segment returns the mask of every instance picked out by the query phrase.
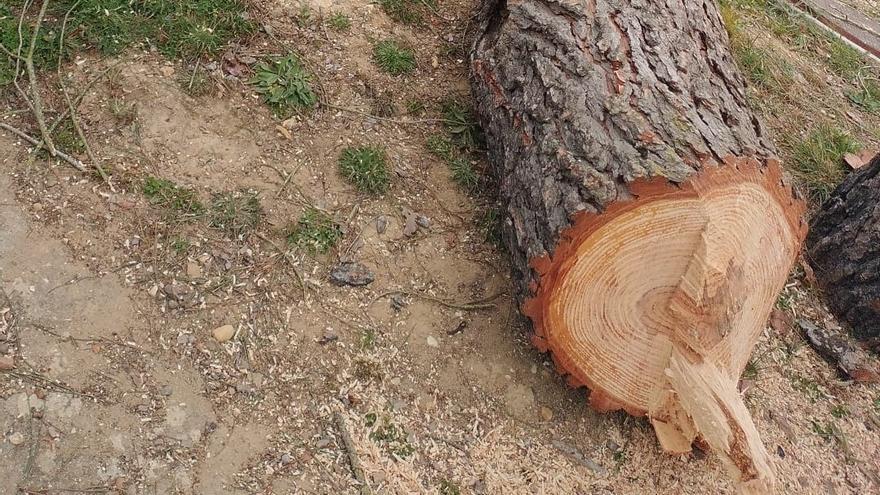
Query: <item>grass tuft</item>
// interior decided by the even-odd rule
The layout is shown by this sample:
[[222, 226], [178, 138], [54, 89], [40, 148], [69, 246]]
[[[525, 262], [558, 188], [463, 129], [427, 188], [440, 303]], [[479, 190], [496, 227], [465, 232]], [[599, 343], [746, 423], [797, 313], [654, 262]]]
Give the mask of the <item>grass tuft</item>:
[[350, 147], [343, 150], [339, 160], [339, 165], [342, 175], [356, 186], [361, 191], [373, 194], [381, 194], [387, 191], [390, 185], [390, 178], [384, 150], [378, 147], [369, 146], [355, 147]]
[[[94, 49], [106, 54], [113, 55], [133, 46], [152, 46], [168, 58], [190, 60], [217, 54], [232, 40], [254, 33], [258, 25], [249, 18], [243, 0], [56, 0], [51, 3], [35, 48], [35, 64], [38, 69], [53, 68], [58, 61], [60, 29], [65, 14], [70, 10], [62, 55], [66, 61], [75, 53]], [[8, 5], [0, 5], [0, 43], [14, 52], [18, 45], [18, 23], [20, 10], [13, 11]], [[0, 86], [11, 81], [11, 60], [6, 55], [0, 55]], [[33, 15], [26, 20], [23, 30], [25, 50], [29, 44]], [[39, 3], [35, 2], [30, 8], [31, 15], [35, 12]], [[21, 2], [14, 2], [16, 9], [21, 9]]]
[[394, 76], [412, 73], [416, 67], [415, 57], [412, 50], [403, 46], [394, 40], [384, 40], [379, 42], [374, 46], [373, 55], [374, 61], [381, 70], [389, 74]]
[[270, 106], [278, 117], [285, 117], [298, 110], [313, 107], [317, 102], [317, 97], [311, 87], [312, 76], [306, 70], [297, 56], [291, 54], [286, 56], [259, 63], [256, 68], [256, 73], [252, 81], [258, 93], [262, 95], [263, 101]]
[[250, 191], [242, 191], [240, 192], [223, 193], [214, 195], [209, 206], [208, 221], [210, 227], [220, 229], [234, 236], [238, 236], [253, 230], [259, 223], [263, 216], [263, 210], [257, 193]]
[[197, 197], [194, 191], [180, 187], [169, 180], [148, 176], [144, 181], [142, 188], [142, 192], [153, 204], [167, 209], [177, 214], [185, 216], [195, 216], [204, 212], [204, 207]]
[[382, 10], [393, 20], [408, 25], [421, 25], [424, 20], [421, 10], [421, 6], [418, 0], [379, 0], [379, 4]]
[[342, 237], [341, 229], [328, 214], [316, 208], [309, 207], [305, 210], [294, 227], [287, 235], [288, 243], [313, 254], [324, 254], [331, 250]]
[[860, 53], [843, 41], [838, 39], [833, 39], [828, 45], [828, 64], [834, 73], [846, 79], [851, 79], [858, 75], [864, 67], [865, 63]]
[[823, 125], [818, 128], [807, 137], [794, 145], [790, 167], [793, 174], [805, 184], [814, 200], [821, 202], [825, 201], [834, 189], [842, 180], [846, 173], [842, 160], [845, 153], [855, 153], [861, 148], [860, 144], [846, 132], [834, 127]]
[[348, 31], [351, 27], [351, 21], [349, 17], [345, 14], [340, 12], [336, 12], [331, 14], [327, 20], [327, 24], [328, 24], [330, 28], [336, 31]]

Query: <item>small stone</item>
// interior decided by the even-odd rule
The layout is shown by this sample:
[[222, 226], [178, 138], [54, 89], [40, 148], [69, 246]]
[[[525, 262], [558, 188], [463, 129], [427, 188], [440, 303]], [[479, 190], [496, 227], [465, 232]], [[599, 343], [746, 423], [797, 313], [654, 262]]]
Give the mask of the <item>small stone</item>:
[[252, 395], [256, 394], [257, 390], [255, 386], [251, 383], [246, 381], [242, 381], [235, 386], [236, 391], [244, 395]]
[[13, 445], [21, 445], [25, 440], [24, 435], [18, 432], [13, 432], [8, 438], [9, 442]]
[[396, 294], [391, 297], [391, 305], [393, 309], [398, 313], [402, 308], [406, 306], [406, 301], [401, 294]]
[[175, 68], [172, 66], [167, 66], [167, 65], [160, 68], [160, 71], [163, 76], [168, 77], [172, 76], [175, 72]]
[[418, 228], [417, 218], [415, 214], [411, 213], [405, 218], [405, 225], [403, 231], [404, 236], [411, 237], [417, 232]]
[[439, 347], [439, 343], [437, 339], [434, 337], [429, 335], [426, 340], [428, 346], [436, 348]]
[[177, 301], [181, 301], [185, 299], [192, 291], [190, 287], [186, 285], [177, 283], [171, 283], [173, 284], [168, 284], [163, 287], [163, 292], [171, 299]]
[[171, 396], [173, 392], [172, 387], [169, 385], [165, 385], [161, 387], [159, 391], [161, 395], [166, 396]]
[[150, 296], [155, 298], [157, 296], [159, 289], [158, 285], [154, 284], [149, 290], [148, 292]]
[[429, 218], [423, 215], [417, 215], [416, 218], [416, 222], [420, 227], [425, 228], [430, 228], [431, 222]]
[[15, 368], [15, 364], [13, 356], [0, 356], [0, 370], [11, 370]]
[[551, 421], [553, 418], [554, 413], [551, 409], [545, 406], [541, 406], [540, 410], [540, 414], [541, 418], [545, 421]]
[[378, 234], [382, 234], [386, 231], [388, 222], [386, 215], [380, 215], [376, 220], [376, 230]]
[[325, 332], [323, 336], [316, 342], [321, 345], [325, 345], [334, 342], [338, 340], [338, 336], [334, 333], [330, 332]]
[[192, 260], [187, 260], [186, 271], [187, 276], [191, 279], [197, 279], [202, 277], [202, 268], [197, 262]]
[[777, 446], [777, 455], [781, 458], [785, 458], [786, 456], [785, 450], [784, 450], [782, 446]]
[[224, 325], [214, 329], [212, 332], [213, 337], [219, 342], [224, 342], [228, 341], [234, 337], [235, 333], [235, 328], [231, 325]]
[[435, 69], [439, 67], [439, 60], [437, 56], [435, 55], [433, 55], [431, 59], [431, 64], [434, 69]]
[[292, 460], [292, 456], [288, 453], [283, 453], [280, 459], [280, 463], [283, 465], [289, 464]]
[[374, 275], [365, 265], [355, 262], [342, 262], [334, 267], [329, 274], [330, 281], [337, 286], [354, 286], [358, 287], [368, 285], [374, 281]]

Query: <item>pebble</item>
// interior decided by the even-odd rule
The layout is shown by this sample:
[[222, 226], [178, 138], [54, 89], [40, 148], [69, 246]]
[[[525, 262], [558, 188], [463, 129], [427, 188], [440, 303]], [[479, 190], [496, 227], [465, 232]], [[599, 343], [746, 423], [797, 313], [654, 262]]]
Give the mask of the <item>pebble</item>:
[[292, 460], [292, 456], [288, 453], [284, 453], [281, 457], [279, 462], [283, 465], [289, 464]]
[[235, 332], [235, 328], [231, 325], [224, 325], [214, 329], [212, 332], [213, 337], [219, 342], [224, 342], [228, 341], [233, 338]]
[[18, 432], [13, 432], [8, 438], [9, 442], [13, 445], [21, 445], [25, 440], [24, 435]]
[[376, 230], [378, 234], [382, 234], [386, 231], [388, 222], [386, 215], [380, 215], [376, 220]]
[[428, 335], [426, 341], [427, 339], [427, 345], [435, 348], [439, 347], [439, 343], [437, 339], [435, 337]]
[[329, 275], [330, 281], [337, 286], [355, 286], [359, 287], [368, 285], [373, 282], [375, 278], [373, 273], [364, 265], [356, 262], [343, 262], [335, 266], [331, 271]]
[[0, 356], [0, 370], [11, 370], [15, 368], [14, 358], [11, 356]]
[[416, 218], [416, 223], [421, 227], [426, 228], [430, 228], [431, 222], [429, 218], [423, 215], [417, 215]]
[[411, 237], [417, 232], [418, 228], [417, 218], [414, 213], [410, 213], [405, 220], [405, 225], [403, 231], [404, 236]]
[[541, 406], [540, 410], [540, 414], [541, 418], [545, 421], [551, 421], [553, 418], [554, 413], [553, 413], [552, 409], [549, 408], [545, 406]]

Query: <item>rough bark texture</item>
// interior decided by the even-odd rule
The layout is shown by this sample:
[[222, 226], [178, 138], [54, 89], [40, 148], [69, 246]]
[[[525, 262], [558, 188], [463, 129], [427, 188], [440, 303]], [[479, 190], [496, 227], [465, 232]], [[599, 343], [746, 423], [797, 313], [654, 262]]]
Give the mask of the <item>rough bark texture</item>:
[[855, 337], [880, 342], [880, 154], [870, 164], [852, 173], [838, 188], [813, 219], [807, 245], [809, 261], [834, 313], [851, 326]]
[[730, 54], [727, 35], [714, 0], [588, 0], [581, 2], [546, 0], [487, 0], [477, 16], [476, 37], [471, 55], [473, 90], [492, 160], [500, 178], [501, 197], [508, 200], [504, 236], [511, 250], [521, 296], [526, 297], [536, 276], [529, 268], [529, 259], [552, 252], [575, 212], [601, 210], [605, 205], [631, 197], [627, 185], [636, 179], [662, 176], [675, 183], [682, 182], [710, 163], [719, 163], [732, 156], [765, 159], [776, 154], [762, 126], [747, 106], [743, 81]]

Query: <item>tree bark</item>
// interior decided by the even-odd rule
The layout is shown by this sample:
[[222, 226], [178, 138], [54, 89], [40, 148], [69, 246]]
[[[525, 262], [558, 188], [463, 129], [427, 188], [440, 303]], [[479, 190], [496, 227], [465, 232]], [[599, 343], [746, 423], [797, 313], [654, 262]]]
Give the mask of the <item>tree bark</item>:
[[855, 337], [876, 346], [880, 345], [880, 154], [869, 164], [850, 174], [814, 216], [807, 242], [808, 259], [834, 313], [851, 327]]
[[699, 434], [725, 459], [744, 492], [760, 493], [772, 490], [773, 470], [735, 386], [801, 245], [804, 233], [803, 203], [784, 181], [775, 150], [762, 125], [748, 107], [743, 80], [731, 56], [726, 32], [714, 0], [653, 0], [486, 0], [476, 18], [476, 37], [471, 53], [472, 90], [506, 208], [503, 228], [524, 313], [533, 320], [535, 345], [549, 352], [572, 384], [591, 388], [590, 404], [601, 410], [624, 409], [632, 414], [649, 416], [665, 449], [680, 452]]

